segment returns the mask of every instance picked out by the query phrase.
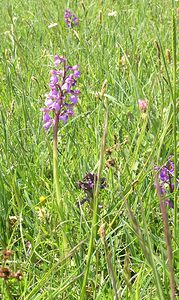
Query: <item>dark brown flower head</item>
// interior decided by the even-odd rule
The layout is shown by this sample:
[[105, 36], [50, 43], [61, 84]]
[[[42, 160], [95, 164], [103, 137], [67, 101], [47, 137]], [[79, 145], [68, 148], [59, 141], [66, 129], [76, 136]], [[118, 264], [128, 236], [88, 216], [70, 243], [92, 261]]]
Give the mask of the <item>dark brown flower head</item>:
[[108, 168], [113, 167], [115, 167], [116, 161], [115, 163], [115, 159], [109, 159], [108, 161], [107, 159], [106, 165]]
[[9, 216], [9, 222], [11, 226], [14, 226], [15, 225], [17, 221], [17, 217], [15, 216]]
[[[83, 179], [83, 180], [78, 182], [78, 187], [84, 191], [87, 197], [85, 198], [80, 202], [78, 202], [78, 206], [79, 206], [85, 202], [87, 202], [91, 199], [93, 199], [93, 195], [95, 183], [98, 181], [97, 174], [89, 173], [87, 173]], [[104, 189], [106, 186], [105, 178], [101, 178], [100, 180], [100, 184], [99, 188], [102, 189]]]
[[5, 280], [9, 278], [10, 278], [11, 274], [12, 274], [10, 269], [7, 267], [2, 267], [4, 268], [0, 268], [0, 277], [5, 279]]
[[3, 258], [4, 260], [8, 260], [9, 258], [9, 257], [14, 253], [10, 250], [7, 249], [3, 251]]
[[0, 278], [4, 278], [6, 280], [13, 278], [17, 278], [15, 279], [20, 280], [22, 279], [22, 273], [19, 269], [17, 272], [13, 273], [12, 272], [8, 267], [4, 267], [0, 268]]

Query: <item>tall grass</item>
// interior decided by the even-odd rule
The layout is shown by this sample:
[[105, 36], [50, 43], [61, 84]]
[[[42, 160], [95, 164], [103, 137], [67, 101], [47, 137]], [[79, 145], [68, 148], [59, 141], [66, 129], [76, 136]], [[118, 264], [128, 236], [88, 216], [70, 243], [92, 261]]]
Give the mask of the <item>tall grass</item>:
[[[177, 149], [178, 145], [177, 66], [177, 26], [176, 15], [177, 3], [160, 0], [118, 1], [41, 1], [33, 1], [2, 0], [0, 4], [2, 17], [0, 21], [1, 42], [0, 49], [0, 123], [0, 250], [9, 249], [13, 250], [13, 255], [7, 262], [9, 268], [14, 272], [21, 269], [23, 276], [21, 281], [0, 279], [0, 299], [90, 299], [113, 299], [117, 295], [124, 299], [170, 299], [170, 280], [163, 224], [159, 201], [154, 185], [153, 170], [154, 165], [162, 166], [172, 153], [174, 156], [176, 184], [178, 174]], [[78, 84], [81, 94], [74, 116], [66, 125], [61, 126], [57, 137], [58, 147], [58, 163], [55, 169], [59, 176], [58, 183], [60, 192], [58, 204], [62, 201], [64, 214], [62, 219], [53, 187], [53, 132], [44, 133], [40, 108], [44, 106], [45, 95], [48, 91], [49, 71], [53, 66], [53, 54], [64, 54], [71, 65], [80, 64], [81, 77]], [[168, 225], [171, 232], [171, 245], [174, 250], [173, 257], [174, 274], [176, 285], [175, 296], [177, 300], [178, 272], [178, 213], [177, 202], [178, 190], [175, 184], [174, 192], [170, 195], [174, 201], [174, 210], [167, 207]], [[94, 202], [84, 203], [79, 209], [77, 202], [81, 201], [85, 196], [76, 183], [90, 172], [106, 178], [106, 188], [100, 191], [96, 182]], [[68, 6], [80, 19], [80, 26], [75, 28], [76, 34], [66, 27], [63, 19], [64, 11]], [[108, 84], [104, 96], [107, 102], [108, 116], [107, 129], [104, 130], [104, 99], [100, 99], [101, 85], [106, 77]], [[142, 114], [138, 106], [138, 100], [147, 98], [149, 104], [147, 112]], [[102, 223], [106, 225], [105, 245], [97, 233]], [[65, 246], [64, 231], [69, 245]], [[47, 27], [53, 23], [58, 23], [53, 27]], [[101, 139], [106, 145], [101, 146]]]

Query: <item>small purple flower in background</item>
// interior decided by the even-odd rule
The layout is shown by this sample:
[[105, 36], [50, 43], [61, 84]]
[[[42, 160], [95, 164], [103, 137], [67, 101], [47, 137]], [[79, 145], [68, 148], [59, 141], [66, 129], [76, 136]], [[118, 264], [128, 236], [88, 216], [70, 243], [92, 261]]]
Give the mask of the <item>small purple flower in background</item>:
[[[93, 198], [94, 186], [98, 179], [96, 174], [88, 173], [87, 173], [85, 177], [84, 176], [83, 181], [79, 181], [78, 183], [78, 187], [84, 191], [87, 197], [77, 203], [78, 205], [79, 206], [86, 202], [89, 202], [91, 198], [92, 200]], [[99, 189], [104, 189], [106, 186], [105, 178], [101, 178], [100, 183]]]
[[59, 69], [50, 71], [50, 84], [49, 82], [50, 91], [45, 102], [45, 107], [41, 109], [43, 113], [43, 117], [44, 127], [46, 131], [57, 122], [60, 121], [67, 122], [69, 117], [74, 115], [73, 107], [78, 103], [78, 96], [81, 92], [79, 90], [75, 90], [75, 86], [77, 82], [77, 80], [80, 76], [79, 67], [78, 65], [72, 66], [67, 66], [67, 60], [65, 57], [61, 57], [55, 54], [54, 60], [54, 64], [57, 69], [60, 64], [61, 68]]
[[[160, 191], [161, 195], [165, 197], [169, 194], [171, 194], [174, 190], [174, 184], [172, 183], [174, 175], [174, 166], [175, 168], [171, 155], [168, 159], [167, 163], [161, 167], [156, 167], [154, 168], [158, 171], [158, 175]], [[165, 202], [170, 208], [174, 208], [174, 205], [173, 200], [169, 199], [166, 199]], [[177, 178], [177, 185], [179, 180]]]
[[148, 105], [148, 100], [146, 99], [143, 100], [139, 99], [138, 101], [138, 105], [141, 112], [144, 113], [147, 111]]
[[174, 208], [174, 202], [172, 200], [168, 199], [165, 201], [166, 205], [167, 205], [171, 208]]
[[69, 28], [72, 28], [79, 25], [79, 19], [77, 18], [75, 14], [71, 13], [71, 12], [70, 10], [66, 10], [64, 16], [65, 22]]

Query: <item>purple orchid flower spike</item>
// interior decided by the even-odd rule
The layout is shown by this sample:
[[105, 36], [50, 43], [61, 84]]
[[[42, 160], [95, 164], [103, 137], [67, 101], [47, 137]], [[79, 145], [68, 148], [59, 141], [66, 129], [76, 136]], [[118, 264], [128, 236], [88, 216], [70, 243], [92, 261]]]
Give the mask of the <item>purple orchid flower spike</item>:
[[65, 12], [64, 16], [65, 22], [69, 28], [72, 28], [79, 25], [79, 20], [76, 15], [72, 13], [68, 8]]
[[[174, 168], [175, 168], [174, 164], [172, 160], [172, 156], [170, 156], [167, 161], [162, 167], [158, 167], [158, 166], [155, 168], [158, 172], [158, 176], [159, 182], [160, 192], [163, 197], [169, 196], [170, 197], [174, 190], [173, 178], [174, 176]], [[166, 206], [167, 204], [170, 208], [174, 208], [174, 204], [172, 199], [169, 198], [165, 200]], [[177, 178], [177, 185], [179, 181]]]
[[[67, 123], [69, 118], [74, 115], [74, 107], [78, 102], [78, 98], [80, 91], [75, 89], [76, 84], [79, 77], [80, 77], [79, 66], [77, 65], [72, 66], [67, 64], [67, 60], [64, 56], [55, 55], [54, 60], [54, 64], [55, 68], [50, 71], [50, 79], [49, 86], [50, 90], [48, 94], [45, 102], [45, 106], [41, 110], [43, 113], [43, 127], [47, 132], [53, 126], [53, 178], [56, 194], [56, 202], [60, 215], [61, 221], [63, 224], [65, 220], [64, 203], [62, 199], [60, 189], [60, 185], [58, 157], [58, 134], [59, 122]], [[63, 230], [63, 237], [66, 242], [66, 235]]]
[[64, 56], [55, 55], [54, 60], [54, 64], [56, 68], [62, 67], [59, 69], [55, 69], [50, 71], [50, 84], [49, 82], [50, 91], [45, 102], [45, 108], [42, 108], [43, 115], [44, 129], [47, 130], [51, 127], [57, 122], [62, 121], [66, 124], [70, 116], [74, 116], [74, 110], [73, 112], [74, 107], [78, 102], [78, 96], [81, 92], [79, 90], [75, 90], [75, 88], [77, 81], [80, 76], [79, 67], [78, 65], [71, 66], [67, 66], [67, 60]]
[[[93, 199], [94, 188], [95, 184], [98, 180], [97, 174], [89, 173], [87, 173], [85, 177], [84, 177], [82, 181], [80, 181], [77, 183], [79, 188], [83, 190], [86, 195], [86, 197], [81, 201], [77, 202], [78, 207], [84, 203], [90, 201], [90, 199]], [[104, 189], [106, 186], [106, 181], [104, 177], [100, 179], [100, 183], [99, 187], [100, 189]]]

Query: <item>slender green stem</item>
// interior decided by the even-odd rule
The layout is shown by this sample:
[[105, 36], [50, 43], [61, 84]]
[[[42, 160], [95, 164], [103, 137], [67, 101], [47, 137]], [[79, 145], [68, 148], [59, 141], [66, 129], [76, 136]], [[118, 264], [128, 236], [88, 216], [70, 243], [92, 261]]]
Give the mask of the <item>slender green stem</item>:
[[[58, 133], [58, 115], [56, 115], [55, 120], [55, 122], [53, 134], [53, 172], [55, 191], [56, 193], [57, 207], [59, 214], [61, 223], [65, 223], [66, 219], [65, 220], [64, 205], [61, 196], [59, 180], [59, 176], [58, 157], [58, 137], [57, 139]], [[72, 249], [72, 244], [69, 238], [68, 237], [68, 226], [67, 224], [63, 224], [62, 230], [63, 246], [62, 245], [65, 255], [69, 251], [68, 246], [69, 245]], [[76, 254], [74, 257], [77, 265], [80, 267], [80, 259], [78, 255], [78, 253], [76, 253]], [[78, 278], [81, 280], [81, 277]]]
[[[133, 229], [135, 232], [139, 242], [141, 248], [145, 256], [153, 271], [154, 277], [159, 299], [161, 300], [165, 300], [165, 296], [163, 291], [162, 284], [153, 256], [152, 248], [151, 243], [147, 230], [145, 234], [147, 234], [148, 243], [146, 246], [146, 240], [145, 240], [141, 229], [137, 219], [136, 218], [129, 205], [128, 200], [125, 201], [126, 206]], [[144, 217], [144, 221], [145, 223], [145, 219]]]
[[6, 281], [4, 280], [5, 289], [9, 298], [8, 300], [13, 300], [12, 292], [11, 291], [9, 286], [8, 281]]
[[[57, 208], [60, 216], [60, 221], [63, 222], [65, 221], [64, 210], [63, 203], [61, 197], [59, 181], [59, 177], [58, 162], [58, 141], [57, 137], [58, 131], [58, 115], [55, 116], [55, 121], [53, 135], [53, 169], [54, 183], [56, 195], [57, 204]], [[63, 232], [63, 245], [64, 251], [66, 251], [68, 242], [67, 241], [67, 230], [66, 226], [62, 228]]]
[[55, 121], [55, 122], [53, 134], [53, 170], [54, 182], [56, 195], [57, 203], [58, 207], [59, 206], [60, 214], [62, 217], [63, 213], [63, 204], [61, 200], [60, 193], [59, 177], [58, 168], [58, 143], [57, 139], [58, 127], [58, 117], [56, 114]]
[[108, 120], [108, 114], [107, 101], [105, 98], [105, 116], [103, 134], [101, 145], [99, 163], [97, 178], [98, 179], [95, 184], [93, 202], [93, 209], [92, 226], [91, 233], [88, 250], [87, 259], [87, 264], [83, 282], [80, 299], [83, 300], [83, 299], [87, 299], [86, 290], [86, 285], [89, 273], [90, 264], [93, 250], [93, 248], [97, 233], [98, 211], [98, 197], [99, 183], [103, 166], [104, 155], [105, 153], [105, 148], [107, 132]]
[[177, 245], [178, 235], [178, 230], [177, 211], [177, 188], [176, 184], [177, 178], [177, 120], [176, 116], [177, 116], [176, 96], [176, 74], [177, 70], [176, 63], [176, 30], [175, 11], [175, 5], [173, 1], [172, 2], [172, 30], [173, 28], [172, 34], [173, 62], [173, 115], [173, 129], [174, 149], [174, 166], [175, 164], [174, 173], [174, 233], [175, 245]]
[[175, 298], [175, 280], [173, 264], [173, 257], [171, 239], [171, 232], [170, 232], [168, 216], [166, 206], [163, 198], [162, 197], [158, 180], [157, 175], [156, 173], [155, 178], [155, 184], [159, 200], [160, 200], [160, 207], [162, 215], [164, 229], [164, 233], [166, 244], [167, 255], [168, 263], [169, 276], [170, 282], [171, 295], [171, 299], [174, 300]]
[[109, 275], [111, 276], [111, 280], [114, 292], [114, 300], [118, 300], [122, 298], [118, 295], [117, 287], [116, 276], [112, 263], [110, 252], [109, 253], [107, 243], [105, 237], [104, 240], [104, 246], [105, 254], [107, 262]]

